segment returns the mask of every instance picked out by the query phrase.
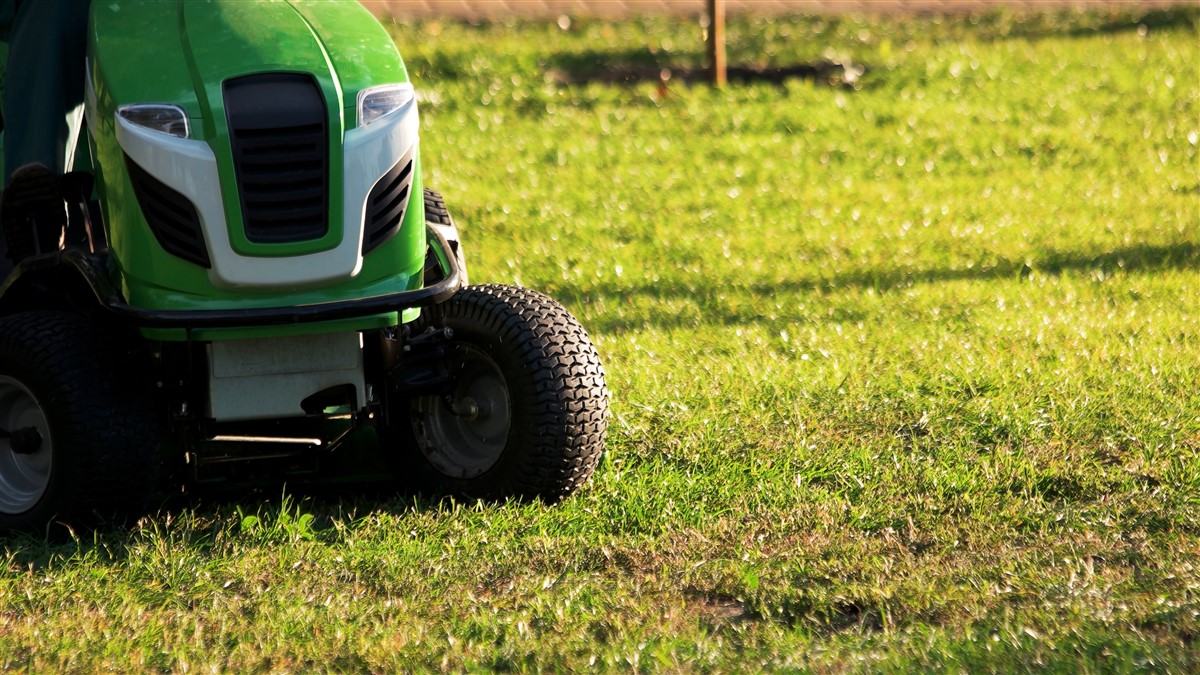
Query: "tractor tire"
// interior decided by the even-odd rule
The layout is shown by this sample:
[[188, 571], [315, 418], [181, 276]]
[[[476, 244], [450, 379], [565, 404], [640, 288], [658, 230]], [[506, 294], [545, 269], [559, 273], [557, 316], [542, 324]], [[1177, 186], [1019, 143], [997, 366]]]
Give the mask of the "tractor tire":
[[129, 344], [76, 314], [52, 311], [34, 311], [0, 318], [0, 429], [5, 430], [0, 439], [0, 530], [45, 532], [52, 523], [86, 526], [142, 514], [155, 490], [160, 460], [148, 387], [142, 387], [144, 368], [137, 368]]
[[602, 455], [608, 417], [608, 393], [599, 356], [582, 326], [559, 304], [542, 294], [516, 287], [491, 285], [462, 288], [449, 301], [423, 311], [422, 317], [414, 323], [412, 334], [449, 329], [447, 360], [453, 383], [450, 394], [422, 396], [394, 401], [381, 437], [383, 453], [392, 455], [399, 483], [415, 492], [495, 500], [510, 498], [554, 503], [576, 492], [594, 471]]

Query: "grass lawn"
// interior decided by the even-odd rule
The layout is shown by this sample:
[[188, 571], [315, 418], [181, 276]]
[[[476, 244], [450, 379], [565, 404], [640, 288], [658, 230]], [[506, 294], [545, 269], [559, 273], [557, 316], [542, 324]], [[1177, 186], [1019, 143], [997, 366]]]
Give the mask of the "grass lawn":
[[573, 74], [606, 65], [685, 67], [703, 62], [700, 27], [678, 20], [499, 25], [417, 24], [393, 28], [423, 98], [423, 174], [447, 199], [460, 221], [474, 280], [523, 284], [559, 298], [587, 325], [606, 362], [613, 408], [607, 456], [586, 490], [560, 506], [435, 503], [401, 499], [259, 498], [165, 510], [131, 530], [99, 532], [62, 545], [23, 537], [0, 539], [0, 670], [364, 670], [878, 670], [1196, 671], [1200, 664], [1200, 9], [1156, 13], [990, 14], [974, 18], [736, 18], [729, 29], [731, 62], [776, 66], [831, 60], [864, 70], [853, 87], [801, 80], [713, 89], [679, 83], [563, 85], [546, 72]]

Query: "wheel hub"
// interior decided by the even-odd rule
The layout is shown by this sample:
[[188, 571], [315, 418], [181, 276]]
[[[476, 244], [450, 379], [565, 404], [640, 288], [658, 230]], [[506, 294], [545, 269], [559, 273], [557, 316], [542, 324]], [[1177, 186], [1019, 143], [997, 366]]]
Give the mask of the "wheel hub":
[[471, 421], [479, 418], [482, 413], [479, 404], [472, 398], [468, 396], [455, 403], [451, 404], [453, 412], [461, 418]]
[[450, 371], [456, 374], [454, 391], [444, 397], [424, 397], [414, 401], [414, 426], [422, 451], [433, 466], [447, 476], [463, 479], [475, 478], [493, 467], [505, 450], [511, 426], [511, 405], [506, 381], [498, 366], [490, 356], [476, 347], [461, 344], [454, 347]]
[[53, 453], [46, 416], [36, 398], [22, 383], [8, 376], [0, 376], [0, 428], [14, 430], [4, 438], [0, 438], [0, 514], [20, 514], [34, 507], [43, 496], [49, 484]]

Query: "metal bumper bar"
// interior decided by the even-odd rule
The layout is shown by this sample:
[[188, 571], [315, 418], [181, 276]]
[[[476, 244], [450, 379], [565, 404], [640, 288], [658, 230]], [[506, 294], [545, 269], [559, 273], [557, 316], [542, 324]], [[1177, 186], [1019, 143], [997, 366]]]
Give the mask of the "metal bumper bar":
[[[105, 255], [70, 249], [23, 260], [0, 288], [0, 297], [21, 280], [55, 268], [74, 268], [89, 285], [103, 308], [142, 327], [171, 328], [228, 328], [299, 324], [344, 319], [428, 306], [442, 302], [454, 294], [461, 286], [461, 270], [455, 255], [444, 255], [445, 278], [428, 287], [378, 296], [298, 306], [236, 309], [196, 310], [156, 310], [129, 305], [107, 275]], [[436, 238], [443, 251], [451, 250], [444, 239], [434, 228], [427, 228], [428, 235]]]

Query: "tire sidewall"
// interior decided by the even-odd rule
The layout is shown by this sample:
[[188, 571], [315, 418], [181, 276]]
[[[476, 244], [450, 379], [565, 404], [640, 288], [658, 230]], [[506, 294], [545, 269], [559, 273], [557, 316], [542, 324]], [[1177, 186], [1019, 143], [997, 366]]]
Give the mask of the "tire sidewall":
[[73, 511], [80, 491], [76, 488], [86, 473], [83, 463], [70, 456], [73, 449], [79, 446], [70, 435], [70, 421], [66, 416], [59, 390], [41, 363], [37, 353], [11, 335], [2, 334], [4, 327], [0, 324], [0, 375], [7, 375], [20, 383], [32, 394], [45, 416], [52, 448], [52, 454], [47, 488], [37, 503], [30, 509], [20, 514], [0, 514], [0, 530], [13, 529], [27, 530], [37, 524], [50, 522], [59, 515]]

